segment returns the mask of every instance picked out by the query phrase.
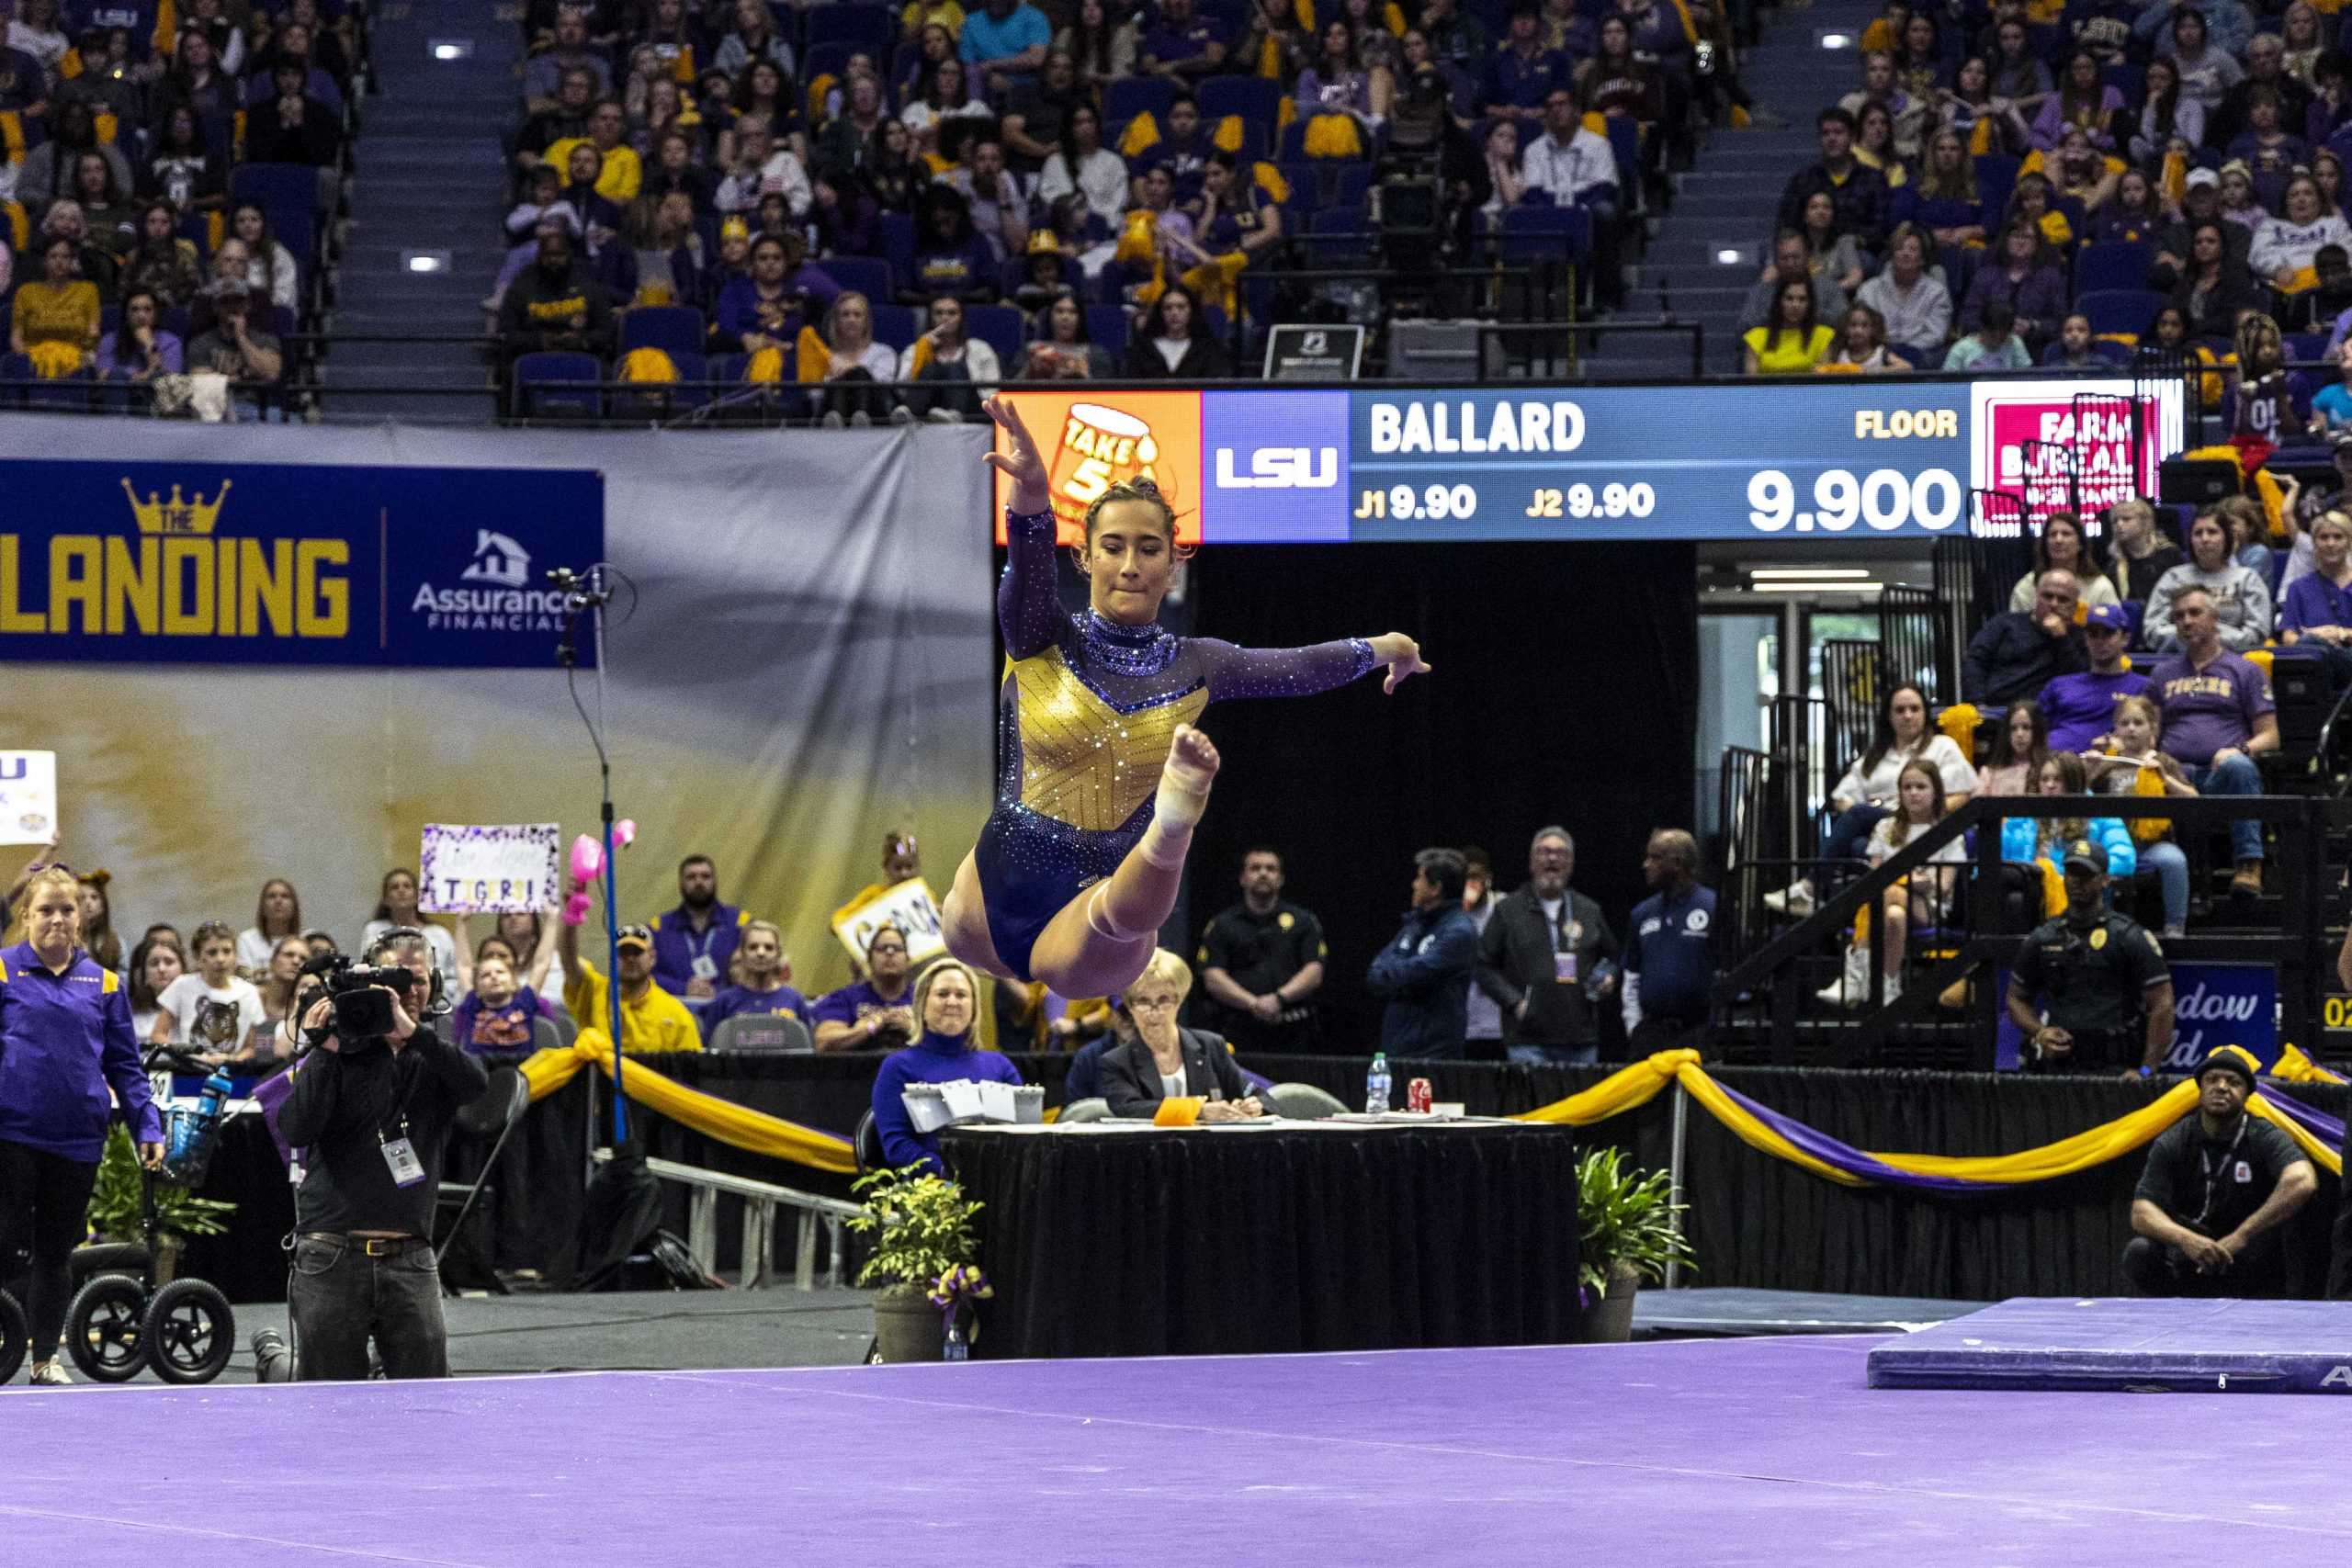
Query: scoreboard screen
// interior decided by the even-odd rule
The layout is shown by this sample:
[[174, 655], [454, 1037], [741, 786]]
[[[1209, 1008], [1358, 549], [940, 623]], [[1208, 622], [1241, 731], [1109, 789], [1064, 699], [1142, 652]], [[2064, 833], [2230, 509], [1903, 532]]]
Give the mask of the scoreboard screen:
[[1883, 383], [1863, 377], [1809, 381], [1654, 387], [1313, 389], [1250, 387], [1205, 391], [1033, 391], [1008, 388], [1047, 461], [1056, 513], [1071, 540], [1088, 503], [1116, 480], [1148, 475], [1177, 505], [1182, 542], [1273, 543], [1465, 539], [1723, 539], [1849, 536], [1932, 537], [1954, 530], [2016, 531], [2015, 507], [1980, 515], [1972, 491], [2014, 492], [2032, 520], [2071, 503], [2091, 513], [2121, 499], [2183, 445], [2183, 389], [2177, 382], [2018, 378]]

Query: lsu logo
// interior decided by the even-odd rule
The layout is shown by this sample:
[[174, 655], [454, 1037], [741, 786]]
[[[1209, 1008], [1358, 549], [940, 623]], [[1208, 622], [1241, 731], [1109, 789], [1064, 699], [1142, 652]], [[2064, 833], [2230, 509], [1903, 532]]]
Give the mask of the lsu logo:
[[1316, 447], [1258, 447], [1250, 453], [1250, 473], [1245, 476], [1236, 472], [1234, 448], [1217, 448], [1215, 483], [1222, 490], [1311, 490], [1337, 488], [1339, 481], [1338, 450], [1333, 446]]

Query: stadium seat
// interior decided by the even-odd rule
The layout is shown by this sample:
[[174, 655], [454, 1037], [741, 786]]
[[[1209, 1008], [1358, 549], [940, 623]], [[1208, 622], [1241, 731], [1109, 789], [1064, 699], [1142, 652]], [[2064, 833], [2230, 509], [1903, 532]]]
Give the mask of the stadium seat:
[[836, 256], [826, 258], [816, 264], [844, 290], [863, 293], [876, 305], [895, 302], [893, 273], [890, 264], [877, 258], [863, 256]]
[[902, 352], [911, 345], [920, 329], [916, 309], [910, 306], [877, 301], [872, 304], [873, 321], [872, 334], [875, 341]]
[[1134, 76], [1114, 80], [1105, 86], [1103, 99], [1103, 121], [1106, 128], [1125, 128], [1137, 114], [1163, 115], [1180, 94], [1176, 84], [1161, 76]]
[[1987, 152], [1976, 155], [1973, 160], [1979, 197], [1987, 214], [1997, 214], [2005, 209], [2018, 175], [2021, 160], [2006, 154]]
[[[915, 226], [912, 217], [907, 213], [886, 212], [879, 215], [878, 227], [880, 233], [881, 257], [890, 267], [892, 276], [914, 276]], [[830, 267], [831, 262], [820, 264]]]
[[967, 336], [989, 344], [999, 356], [1001, 364], [1008, 373], [1016, 368], [1021, 360], [1024, 321], [1020, 310], [1009, 305], [967, 305], [966, 321]]
[[1271, 126], [1279, 116], [1282, 93], [1278, 83], [1260, 76], [1227, 76], [1210, 77], [1199, 85], [1196, 95], [1203, 118], [1213, 123], [1228, 115], [1238, 115], [1246, 121]]
[[2324, 359], [2329, 333], [2297, 333], [2284, 335], [2283, 345], [2289, 362], [2318, 363]]
[[523, 418], [569, 417], [595, 418], [601, 413], [601, 395], [595, 384], [603, 378], [602, 364], [591, 354], [570, 352], [544, 352], [522, 355], [514, 363], [512, 380], [515, 412]]
[[699, 358], [706, 330], [701, 312], [690, 306], [638, 306], [622, 312], [616, 349], [622, 355], [638, 347], [655, 347], [669, 353], [674, 363], [686, 354]]
[[2074, 271], [2074, 288], [2076, 295], [2104, 290], [2137, 290], [2144, 288], [2153, 259], [2152, 248], [2145, 243], [2086, 243], [2076, 254]]
[[319, 171], [310, 165], [259, 163], [246, 163], [232, 168], [228, 183], [231, 204], [248, 200], [257, 203], [270, 215], [273, 228], [290, 229], [295, 217], [304, 218], [314, 230], [320, 218]]
[[1581, 208], [1514, 207], [1503, 212], [1498, 254], [1502, 261], [1579, 261], [1591, 251], [1591, 219], [1589, 211]]
[[640, 345], [661, 348], [671, 359], [676, 374], [675, 383], [642, 382], [632, 389], [612, 393], [612, 413], [616, 417], [662, 419], [698, 407], [710, 400], [708, 362], [697, 349], [674, 349], [664, 343]]
[[771, 1015], [741, 1014], [723, 1020], [713, 1033], [709, 1048], [713, 1051], [768, 1050], [791, 1053], [807, 1053], [814, 1050], [809, 1031], [803, 1021], [787, 1014]]
[[2139, 288], [2093, 290], [2078, 296], [2075, 309], [2087, 318], [2094, 333], [2144, 333], [2166, 298], [2163, 294]]
[[1090, 304], [1085, 309], [1085, 319], [1090, 340], [1102, 347], [1115, 361], [1124, 355], [1130, 341], [1130, 323], [1125, 307], [1116, 304]]
[[1306, 249], [1310, 266], [1335, 267], [1359, 265], [1370, 260], [1374, 238], [1366, 209], [1361, 205], [1332, 207], [1315, 211], [1309, 218]]
[[841, 43], [853, 51], [865, 51], [875, 57], [878, 64], [885, 62], [898, 30], [894, 8], [885, 5], [841, 4], [812, 6], [802, 12], [807, 47], [812, 51], [826, 44]]

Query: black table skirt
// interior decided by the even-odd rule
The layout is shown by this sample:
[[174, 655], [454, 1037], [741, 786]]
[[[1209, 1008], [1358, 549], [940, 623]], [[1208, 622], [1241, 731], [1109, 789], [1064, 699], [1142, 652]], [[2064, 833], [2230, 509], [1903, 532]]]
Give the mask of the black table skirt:
[[1091, 1135], [946, 1133], [942, 1154], [970, 1196], [980, 1201], [981, 1260], [999, 1294], [983, 1307], [978, 1353], [993, 1358], [1282, 1352], [1558, 1342], [1571, 1336], [1577, 1255], [1574, 1138], [1566, 1129], [1500, 1126], [1346, 1131], [1179, 1131]]

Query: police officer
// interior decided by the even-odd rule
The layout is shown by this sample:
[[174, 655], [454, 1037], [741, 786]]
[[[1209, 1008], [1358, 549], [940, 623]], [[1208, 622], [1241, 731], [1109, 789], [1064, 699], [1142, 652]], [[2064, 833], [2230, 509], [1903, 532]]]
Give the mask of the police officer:
[[1238, 1049], [1282, 1052], [1313, 1052], [1318, 1036], [1313, 998], [1323, 984], [1328, 950], [1319, 919], [1305, 908], [1280, 898], [1285, 874], [1279, 852], [1258, 846], [1245, 852], [1240, 877], [1242, 901], [1220, 912], [1206, 926], [1197, 953], [1207, 1006], [1195, 1006], [1197, 1027], [1222, 1031]]
[[[2049, 1073], [2121, 1071], [2127, 1077], [2147, 1077], [2161, 1066], [2173, 1040], [2174, 999], [2168, 970], [2156, 937], [2131, 919], [2107, 910], [2106, 856], [2096, 844], [2079, 838], [2066, 845], [2063, 864], [2067, 909], [2028, 934], [2013, 964], [2007, 1000], [2009, 1018], [2027, 1037], [2022, 1065], [2027, 1070]], [[2043, 998], [2045, 1017], [2035, 1010], [2036, 995]]]
[[2281, 1226], [2317, 1190], [2312, 1164], [2280, 1128], [2245, 1114], [2245, 1104], [2256, 1087], [2256, 1059], [2240, 1046], [2224, 1045], [2209, 1054], [2198, 1066], [2199, 1110], [2162, 1134], [2153, 1144], [2131, 1209], [2134, 1238], [2123, 1252], [2122, 1269], [2134, 1295], [2257, 1298], [2282, 1295], [2286, 1283]]

